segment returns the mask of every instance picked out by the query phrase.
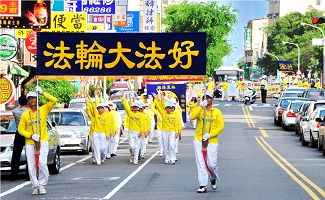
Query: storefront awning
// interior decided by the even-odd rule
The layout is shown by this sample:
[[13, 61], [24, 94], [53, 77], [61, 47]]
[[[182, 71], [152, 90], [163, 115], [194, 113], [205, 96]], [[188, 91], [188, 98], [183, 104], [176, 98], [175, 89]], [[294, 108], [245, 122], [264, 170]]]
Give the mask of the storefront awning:
[[29, 76], [29, 72], [28, 72], [19, 66], [17, 65], [19, 64], [13, 63], [12, 64], [12, 65], [10, 69], [10, 73], [13, 74], [20, 76], [28, 77]]

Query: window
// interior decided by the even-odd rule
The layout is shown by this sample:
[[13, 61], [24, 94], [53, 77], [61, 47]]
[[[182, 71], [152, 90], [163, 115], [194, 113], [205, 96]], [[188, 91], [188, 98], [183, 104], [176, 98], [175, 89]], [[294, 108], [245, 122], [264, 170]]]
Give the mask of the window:
[[316, 0], [316, 5], [320, 5], [321, 0]]

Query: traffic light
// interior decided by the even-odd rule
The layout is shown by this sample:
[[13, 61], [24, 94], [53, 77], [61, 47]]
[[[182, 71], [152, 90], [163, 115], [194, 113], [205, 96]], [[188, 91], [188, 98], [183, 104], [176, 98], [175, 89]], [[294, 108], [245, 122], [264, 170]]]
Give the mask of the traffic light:
[[312, 23], [315, 24], [321, 24], [325, 23], [325, 16], [320, 16], [322, 17], [313, 17], [312, 19]]

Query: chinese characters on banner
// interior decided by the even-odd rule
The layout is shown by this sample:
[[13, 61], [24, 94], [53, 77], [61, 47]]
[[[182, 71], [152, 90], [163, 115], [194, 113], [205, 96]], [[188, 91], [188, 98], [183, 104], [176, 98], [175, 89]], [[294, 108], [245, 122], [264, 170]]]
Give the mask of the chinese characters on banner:
[[15, 37], [18, 38], [25, 38], [32, 32], [34, 31], [31, 29], [15, 29]]
[[143, 3], [144, 3], [143, 28], [143, 32], [156, 32], [157, 18], [157, 1], [155, 0], [144, 0]]
[[186, 84], [148, 84], [147, 87], [147, 94], [157, 93], [158, 88], [161, 92], [162, 96], [163, 96], [170, 99], [176, 97], [179, 101], [179, 106], [180, 106], [182, 110], [182, 115], [183, 121], [185, 124], [186, 120]]
[[281, 71], [285, 72], [289, 72], [293, 71], [293, 69], [292, 62], [290, 61], [278, 61], [279, 69]]
[[156, 75], [198, 75], [204, 76], [206, 73], [206, 33], [159, 33], [143, 34], [137, 33], [129, 34], [117, 33], [113, 34], [89, 33], [53, 33], [37, 32], [37, 75], [59, 75], [106, 76], [123, 76]]
[[69, 13], [63, 12], [52, 12], [51, 23], [51, 29], [48, 31], [59, 32], [85, 32], [87, 27], [86, 28], [86, 24], [87, 18], [86, 13], [82, 12]]
[[15, 17], [13, 16], [20, 17], [21, 15], [21, 5], [20, 7], [21, 0], [1, 0], [0, 3], [0, 16], [10, 16]]

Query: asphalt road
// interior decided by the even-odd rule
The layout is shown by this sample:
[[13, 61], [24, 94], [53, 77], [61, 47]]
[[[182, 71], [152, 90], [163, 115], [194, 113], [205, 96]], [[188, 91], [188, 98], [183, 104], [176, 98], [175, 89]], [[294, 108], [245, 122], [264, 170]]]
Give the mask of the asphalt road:
[[221, 102], [216, 100], [214, 104], [223, 112], [225, 123], [225, 129], [220, 136], [218, 156], [220, 175], [221, 179], [218, 183], [218, 188], [215, 192], [208, 188], [208, 193], [202, 194], [195, 193], [198, 187], [197, 175], [194, 157], [192, 139], [194, 130], [189, 127], [183, 132], [183, 136], [179, 146], [178, 162], [174, 165], [165, 165], [162, 158], [157, 155], [157, 143], [149, 144], [146, 159], [140, 161], [138, 165], [131, 165], [128, 161], [128, 145], [126, 141], [121, 144], [118, 152], [118, 156], [106, 161], [102, 166], [93, 165], [89, 156], [64, 153], [61, 157], [61, 172], [57, 175], [50, 176], [47, 187], [47, 194], [42, 196], [31, 196], [31, 184], [23, 179], [23, 175], [19, 181], [9, 181], [6, 173], [1, 173], [1, 199], [19, 200], [28, 199], [125, 199], [129, 200], [156, 199], [175, 199], [179, 200], [204, 199], [242, 199], [246, 200], [275, 199], [295, 200], [302, 199], [325, 199], [325, 158], [315, 149], [301, 146], [298, 139], [291, 130], [287, 132], [273, 124], [273, 106], [274, 100], [263, 105], [259, 102], [252, 106], [244, 106], [238, 102]]

